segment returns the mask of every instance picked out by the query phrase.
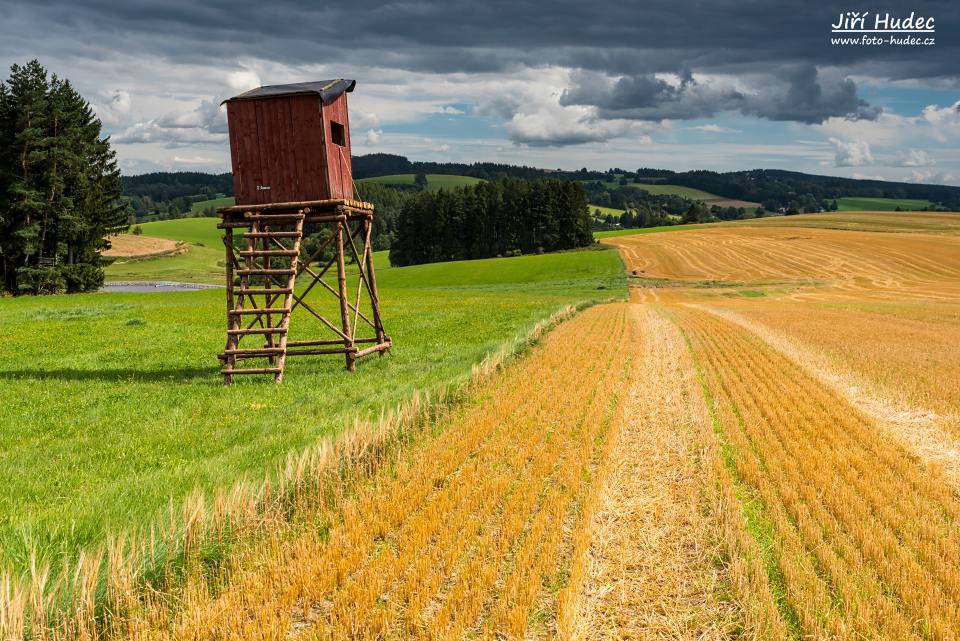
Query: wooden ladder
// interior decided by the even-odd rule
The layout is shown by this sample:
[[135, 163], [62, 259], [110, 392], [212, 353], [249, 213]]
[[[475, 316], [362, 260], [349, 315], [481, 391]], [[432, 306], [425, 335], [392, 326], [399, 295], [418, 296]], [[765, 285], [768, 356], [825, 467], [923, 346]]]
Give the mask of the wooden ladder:
[[[257, 214], [250, 217], [251, 223], [250, 230], [242, 234], [247, 240], [247, 247], [234, 253], [228, 274], [228, 326], [226, 347], [219, 357], [224, 363], [221, 373], [226, 384], [231, 384], [233, 375], [254, 374], [273, 374], [276, 383], [282, 382], [287, 352], [287, 340], [305, 216], [302, 212], [281, 215]], [[239, 343], [245, 336], [264, 336], [265, 344], [257, 348], [241, 348]], [[237, 360], [267, 358], [270, 366], [237, 368]], [[289, 265], [270, 265], [273, 258], [289, 258]], [[233, 274], [240, 276], [240, 288], [234, 289]], [[251, 279], [262, 279], [262, 283], [251, 282]], [[274, 307], [282, 297], [282, 306]], [[262, 307], [257, 304], [258, 296], [262, 301]], [[237, 256], [243, 260], [242, 267], [237, 260]], [[244, 320], [252, 319], [244, 328]], [[227, 245], [232, 249], [232, 238]], [[286, 283], [278, 282], [284, 276]]]

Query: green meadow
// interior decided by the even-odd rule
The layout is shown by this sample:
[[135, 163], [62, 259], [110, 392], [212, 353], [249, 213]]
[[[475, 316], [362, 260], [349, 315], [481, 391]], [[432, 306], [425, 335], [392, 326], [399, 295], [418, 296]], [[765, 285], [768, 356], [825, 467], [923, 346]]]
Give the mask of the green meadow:
[[217, 208], [233, 206], [235, 202], [234, 197], [230, 196], [224, 196], [218, 198], [194, 202], [191, 206], [191, 210], [193, 213], [204, 212], [211, 207]]
[[[347, 374], [339, 357], [290, 358], [283, 385], [276, 386], [266, 377], [241, 377], [233, 387], [223, 387], [216, 356], [223, 347], [225, 322], [223, 290], [136, 294], [123, 293], [0, 299], [3, 329], [0, 333], [0, 443], [0, 476], [6, 485], [0, 499], [0, 560], [17, 569], [27, 568], [31, 553], [52, 560], [103, 540], [107, 533], [146, 529], [195, 488], [207, 491], [229, 485], [242, 478], [261, 479], [282, 464], [286, 457], [346, 428], [356, 415], [374, 416], [419, 392], [449, 387], [468, 379], [472, 365], [523, 336], [535, 323], [567, 305], [624, 297], [626, 293], [622, 262], [613, 250], [598, 250], [396, 268], [386, 266], [381, 253], [378, 278], [386, 327], [396, 345], [388, 355], [360, 360], [356, 373]], [[218, 236], [202, 218], [146, 224], [144, 233], [174, 235], [207, 248]], [[290, 337], [313, 338], [321, 331], [309, 316], [295, 315]], [[180, 271], [187, 268], [181, 256], [159, 259], [150, 274], [166, 273], [159, 261], [180, 262]]]
[[601, 216], [612, 215], [618, 218], [623, 214], [625, 210], [607, 207], [599, 206], [600, 205], [589, 204], [588, 207], [591, 215], [595, 215], [596, 211], [599, 210]]
[[932, 204], [929, 200], [852, 197], [844, 197], [837, 200], [838, 206], [838, 211], [896, 211], [898, 207], [902, 211], [916, 211], [923, 210]]
[[[430, 191], [435, 191], [473, 185], [483, 181], [479, 178], [457, 175], [435, 174], [427, 174], [427, 189]], [[383, 184], [388, 185], [413, 185], [415, 180], [415, 174], [399, 174], [365, 178], [356, 180], [357, 183], [361, 185], [366, 182]]]
[[622, 187], [638, 189], [643, 190], [655, 195], [676, 195], [695, 200], [725, 200], [722, 196], [717, 195], [697, 189], [680, 185], [639, 183], [630, 182], [626, 185], [620, 185], [618, 181], [606, 181], [601, 183], [608, 189], [616, 189]]
[[695, 224], [675, 225], [659, 226], [643, 228], [631, 228], [618, 230], [598, 231], [593, 233], [594, 239], [599, 240], [607, 238], [645, 234], [666, 232], [690, 230], [716, 226], [719, 223], [711, 223], [709, 224]]

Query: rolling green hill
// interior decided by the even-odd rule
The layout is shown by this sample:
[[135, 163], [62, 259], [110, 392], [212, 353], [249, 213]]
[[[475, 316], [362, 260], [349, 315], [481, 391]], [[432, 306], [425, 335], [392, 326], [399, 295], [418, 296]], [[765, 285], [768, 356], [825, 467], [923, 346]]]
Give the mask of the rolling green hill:
[[[467, 176], [440, 174], [426, 174], [428, 183], [427, 190], [434, 191], [472, 185], [483, 181], [481, 179]], [[356, 181], [359, 184], [370, 182], [388, 185], [414, 185], [415, 174], [410, 173], [408, 174], [400, 174], [363, 178]]]
[[233, 206], [235, 201], [234, 197], [230, 196], [219, 197], [219, 198], [195, 202], [191, 204], [191, 210], [193, 213], [204, 212], [210, 207], [217, 208]]
[[627, 185], [620, 185], [618, 181], [610, 181], [601, 182], [606, 188], [611, 190], [623, 187], [643, 190], [655, 195], [675, 195], [694, 200], [700, 200], [704, 201], [713, 200], [724, 200], [724, 197], [694, 188], [677, 185], [640, 183], [628, 182]]
[[615, 217], [621, 216], [625, 210], [613, 208], [600, 206], [599, 205], [589, 204], [588, 206], [591, 215], [594, 215], [597, 210], [600, 210], [601, 216], [612, 215]]
[[916, 211], [924, 209], [932, 204], [929, 200], [910, 199], [873, 198], [859, 197], [846, 197], [838, 199], [838, 211], [894, 211], [899, 207], [901, 211]]

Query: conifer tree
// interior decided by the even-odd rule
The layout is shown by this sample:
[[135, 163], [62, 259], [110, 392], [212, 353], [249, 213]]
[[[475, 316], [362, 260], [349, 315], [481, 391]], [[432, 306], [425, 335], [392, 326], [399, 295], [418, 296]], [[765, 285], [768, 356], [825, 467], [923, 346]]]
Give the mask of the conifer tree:
[[0, 83], [0, 135], [6, 143], [0, 151], [0, 259], [3, 289], [13, 293], [35, 293], [94, 290], [102, 285], [104, 260], [100, 253], [109, 246], [106, 236], [127, 227], [128, 215], [120, 198], [122, 191], [119, 170], [107, 138], [101, 137], [101, 125], [87, 101], [65, 80], [48, 74], [38, 61], [34, 60], [24, 65], [12, 65], [9, 80]]

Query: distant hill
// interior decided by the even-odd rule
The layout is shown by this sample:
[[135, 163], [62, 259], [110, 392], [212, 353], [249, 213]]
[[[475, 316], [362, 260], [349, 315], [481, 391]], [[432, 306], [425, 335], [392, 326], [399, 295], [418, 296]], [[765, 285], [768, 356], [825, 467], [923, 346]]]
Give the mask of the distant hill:
[[776, 199], [782, 202], [808, 194], [817, 200], [830, 200], [848, 197], [869, 198], [908, 199], [941, 203], [949, 209], [960, 209], [960, 187], [857, 179], [817, 175], [781, 170], [757, 169], [757, 170], [721, 173], [699, 170], [672, 174], [664, 179], [669, 183], [691, 187], [731, 198], [760, 202], [770, 199]]
[[[427, 181], [427, 191], [434, 191], [472, 185], [483, 180], [479, 178], [468, 176], [449, 174], [425, 174]], [[416, 174], [412, 173], [406, 173], [356, 179], [359, 186], [368, 183], [377, 183], [390, 186], [405, 186], [414, 187]]]
[[[572, 171], [495, 163], [447, 163], [412, 161], [403, 156], [390, 154], [370, 154], [353, 157], [354, 176], [356, 180], [398, 186], [411, 183], [417, 173], [428, 174], [428, 188], [451, 187], [479, 180], [492, 180], [508, 176], [534, 180], [549, 178], [582, 181], [595, 205], [624, 209], [629, 206], [639, 188], [655, 195], [668, 195], [702, 201], [739, 201], [763, 204], [771, 210], [797, 205], [798, 209], [816, 211], [816, 207], [830, 208], [835, 200], [840, 208], [913, 209], [935, 209], [960, 210], [960, 187], [843, 178], [780, 170], [761, 169], [723, 173], [701, 170], [682, 172], [644, 167], [633, 171], [615, 168], [604, 171], [583, 169]], [[138, 221], [172, 218], [209, 213], [211, 208], [227, 202], [232, 195], [232, 175], [195, 172], [159, 172], [123, 177], [124, 192]], [[672, 208], [681, 208], [678, 201]]]

